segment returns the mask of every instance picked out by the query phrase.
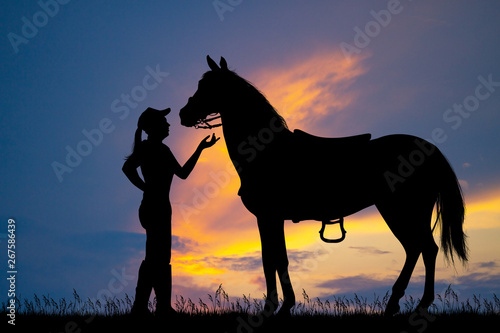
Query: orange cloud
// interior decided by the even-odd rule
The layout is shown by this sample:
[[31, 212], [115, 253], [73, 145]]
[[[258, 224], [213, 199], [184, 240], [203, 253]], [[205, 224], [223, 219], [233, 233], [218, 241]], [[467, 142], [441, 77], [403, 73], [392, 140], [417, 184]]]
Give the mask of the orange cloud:
[[290, 65], [278, 68], [261, 68], [254, 76], [254, 83], [266, 96], [274, 107], [278, 110], [288, 123], [290, 128], [299, 127], [310, 131], [317, 122], [328, 116], [343, 110], [355, 100], [357, 93], [348, 89], [357, 79], [368, 71], [363, 61], [367, 56], [346, 58], [341, 52], [327, 50], [312, 54], [306, 58], [300, 59]]
[[464, 223], [465, 229], [477, 229], [500, 228], [500, 188], [492, 188], [494, 189], [489, 189], [469, 197], [465, 196], [466, 208], [466, 218]]

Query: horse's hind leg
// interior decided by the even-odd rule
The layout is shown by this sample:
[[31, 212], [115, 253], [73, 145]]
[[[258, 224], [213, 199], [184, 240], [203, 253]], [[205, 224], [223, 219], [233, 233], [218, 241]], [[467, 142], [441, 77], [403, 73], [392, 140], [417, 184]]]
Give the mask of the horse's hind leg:
[[381, 205], [377, 205], [377, 207], [393, 233], [400, 242], [404, 248], [406, 253], [406, 260], [403, 268], [393, 287], [391, 296], [386, 309], [386, 315], [393, 315], [399, 311], [399, 301], [404, 295], [420, 253], [422, 253], [426, 270], [425, 287], [425, 291], [420, 305], [427, 308], [432, 302], [434, 298], [434, 286], [435, 262], [438, 249], [434, 241], [430, 224], [434, 204], [432, 199], [424, 200], [412, 199], [406, 199], [410, 204], [405, 204], [398, 200], [394, 200], [390, 206], [386, 204]]
[[402, 270], [392, 289], [392, 293], [386, 308], [385, 314], [389, 316], [399, 312], [399, 301], [404, 295], [412, 274], [421, 252], [421, 247], [419, 244], [419, 238], [418, 234], [422, 228], [418, 226], [421, 222], [415, 215], [413, 209], [407, 209], [403, 203], [399, 202], [392, 202], [389, 204], [377, 204], [377, 208], [393, 233], [402, 245], [406, 253], [406, 259]]
[[419, 307], [428, 308], [432, 303], [434, 299], [434, 293], [435, 271], [436, 258], [439, 250], [438, 246], [436, 244], [432, 235], [430, 228], [424, 241], [422, 254], [425, 267], [425, 287], [423, 296], [419, 305]]
[[400, 310], [399, 301], [404, 295], [414, 269], [420, 254], [420, 252], [417, 247], [412, 244], [404, 246], [406, 253], [406, 258], [405, 263], [401, 272], [392, 289], [392, 293], [387, 305], [385, 312], [386, 315], [390, 316], [395, 314]]
[[405, 249], [407, 257], [402, 271], [394, 285], [392, 290], [392, 294], [386, 309], [386, 315], [393, 315], [399, 311], [399, 301], [404, 295], [406, 289], [421, 251], [425, 267], [425, 287], [423, 296], [418, 307], [427, 309], [432, 303], [434, 299], [435, 266], [438, 248], [433, 238], [430, 226], [426, 236], [419, 233], [412, 234], [413, 239], [422, 241], [421, 245], [406, 238], [402, 238], [398, 237]]

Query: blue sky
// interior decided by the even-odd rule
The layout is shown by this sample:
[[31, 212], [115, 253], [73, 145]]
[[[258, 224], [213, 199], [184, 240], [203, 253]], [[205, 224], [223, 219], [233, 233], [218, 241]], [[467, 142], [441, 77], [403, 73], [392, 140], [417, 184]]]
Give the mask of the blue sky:
[[[476, 204], [473, 215], [485, 220], [483, 228], [475, 230], [471, 220], [471, 241], [478, 244], [478, 258], [470, 266], [482, 270], [487, 287], [478, 282], [476, 291], [499, 292], [499, 285], [490, 283], [499, 273], [498, 247], [489, 247], [488, 235], [499, 235], [498, 211], [480, 207], [481, 198], [492, 203], [500, 194], [499, 154], [500, 96], [500, 43], [500, 4], [495, 1], [402, 1], [393, 9], [391, 1], [244, 1], [219, 14], [211, 1], [59, 1], [42, 1], [50, 15], [35, 1], [3, 2], [0, 6], [1, 37], [0, 150], [3, 162], [0, 168], [0, 235], [5, 235], [7, 218], [17, 220], [19, 285], [21, 295], [44, 294], [67, 297], [75, 287], [84, 296], [94, 297], [101, 290], [106, 289], [114, 273], [126, 267], [128, 274], [135, 274], [143, 252], [145, 238], [135, 215], [142, 195], [129, 184], [121, 171], [123, 159], [130, 151], [138, 115], [147, 107], [171, 107], [171, 136], [165, 140], [179, 161], [185, 161], [206, 132], [180, 127], [178, 112], [195, 90], [202, 74], [208, 70], [205, 58], [209, 53], [215, 60], [224, 55], [230, 67], [261, 89], [292, 126], [322, 136], [342, 136], [369, 132], [375, 137], [393, 133], [407, 133], [430, 139], [434, 130], [441, 129], [439, 147], [452, 163], [468, 197]], [[191, 181], [174, 181], [172, 195], [174, 206], [190, 202], [193, 188], [201, 185], [209, 172], [218, 170], [229, 162], [223, 155], [213, 152], [200, 162]], [[201, 251], [207, 267], [216, 240], [193, 238], [199, 232], [174, 219], [174, 253], [193, 256]], [[251, 217], [240, 208], [235, 190], [217, 201], [210, 204], [213, 209], [229, 209], [226, 215], [219, 214], [222, 238], [226, 229], [257, 232]], [[195, 296], [223, 282], [238, 295], [245, 292], [228, 270], [205, 281], [193, 278], [176, 289]], [[338, 68], [347, 56], [340, 45], [356, 46], [358, 30], [373, 29], [353, 56], [356, 73], [348, 80], [328, 81], [342, 71]], [[350, 281], [374, 281], [373, 289], [393, 276], [364, 274], [361, 269], [345, 272], [339, 267], [331, 280], [344, 286]], [[299, 104], [281, 97], [289, 93], [293, 82], [307, 82], [306, 89], [293, 92], [306, 96], [312, 91], [319, 92], [312, 103]], [[463, 115], [447, 112], [456, 104], [473, 103], [479, 85], [482, 99]], [[305, 286], [319, 293], [327, 282], [317, 275], [318, 279]], [[85, 154], [67, 165], [68, 148]], [[57, 176], [54, 161], [73, 170]], [[395, 12], [381, 24], [375, 19], [390, 8]], [[251, 246], [246, 253], [226, 254], [227, 260], [253, 253]], [[120, 290], [133, 294], [133, 280]], [[262, 273], [253, 266], [249, 270], [257, 280]], [[462, 274], [462, 280], [474, 281], [469, 271]], [[383, 254], [371, 252], [372, 257], [382, 261]], [[94, 144], [87, 138], [83, 132], [93, 133]], [[254, 287], [257, 294], [264, 291], [257, 282]], [[448, 271], [441, 282], [454, 275]], [[0, 246], [6, 246], [5, 238], [0, 238]], [[22, 37], [26, 43], [11, 42]], [[209, 224], [201, 221], [198, 230]], [[353, 254], [359, 244], [351, 244]], [[399, 262], [390, 269], [400, 270]], [[339, 291], [352, 292], [352, 286]]]

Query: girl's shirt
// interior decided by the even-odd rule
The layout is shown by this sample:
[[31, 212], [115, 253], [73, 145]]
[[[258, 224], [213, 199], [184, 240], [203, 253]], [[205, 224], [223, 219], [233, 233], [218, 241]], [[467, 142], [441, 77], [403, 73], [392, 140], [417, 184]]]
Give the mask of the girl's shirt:
[[139, 152], [140, 166], [146, 187], [143, 196], [143, 200], [161, 203], [169, 202], [169, 195], [173, 176], [181, 167], [168, 147], [162, 143], [154, 143], [147, 140], [142, 142]]

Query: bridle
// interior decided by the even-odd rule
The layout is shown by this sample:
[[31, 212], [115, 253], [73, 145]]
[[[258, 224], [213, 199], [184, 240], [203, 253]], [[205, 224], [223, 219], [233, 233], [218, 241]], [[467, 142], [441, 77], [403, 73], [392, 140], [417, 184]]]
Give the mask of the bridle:
[[197, 130], [198, 128], [207, 129], [211, 129], [213, 128], [222, 126], [222, 123], [214, 124], [210, 124], [210, 122], [221, 118], [221, 115], [215, 116], [217, 113], [212, 113], [207, 116], [212, 116], [214, 117], [204, 119], [200, 119], [194, 126]]

